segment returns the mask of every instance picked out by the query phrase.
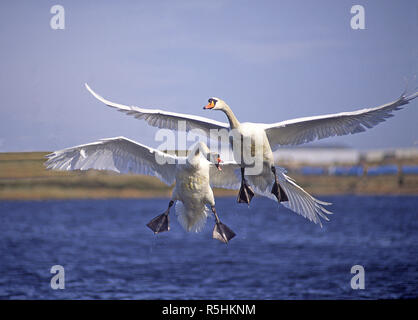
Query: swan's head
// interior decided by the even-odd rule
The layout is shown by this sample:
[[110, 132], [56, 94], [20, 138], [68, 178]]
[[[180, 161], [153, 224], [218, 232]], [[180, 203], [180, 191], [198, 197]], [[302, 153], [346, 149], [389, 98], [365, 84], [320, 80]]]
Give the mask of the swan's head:
[[202, 108], [204, 109], [221, 110], [225, 110], [227, 106], [227, 105], [224, 101], [220, 99], [215, 97], [212, 97], [208, 99], [208, 104]]
[[200, 155], [208, 161], [215, 165], [218, 170], [221, 171], [221, 162], [223, 162], [220, 157], [220, 153], [212, 152], [204, 142], [200, 141], [195, 144], [188, 157], [189, 162], [193, 164], [199, 163], [200, 159]]
[[208, 161], [215, 165], [218, 170], [220, 171], [222, 170], [221, 165], [221, 164], [223, 161], [221, 158], [219, 153], [213, 152], [212, 152], [208, 149], [209, 152], [207, 153], [206, 158]]
[[223, 162], [221, 159], [219, 154], [215, 154], [217, 155], [214, 154], [214, 158], [212, 161], [215, 165], [218, 170], [221, 171], [222, 171], [221, 164], [221, 162]]

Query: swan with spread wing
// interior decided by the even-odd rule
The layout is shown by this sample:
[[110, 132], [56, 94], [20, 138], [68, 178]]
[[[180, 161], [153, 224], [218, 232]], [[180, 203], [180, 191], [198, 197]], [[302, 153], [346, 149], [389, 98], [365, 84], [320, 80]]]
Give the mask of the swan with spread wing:
[[[237, 189], [240, 185], [239, 173], [240, 165], [233, 161], [221, 162], [219, 155], [210, 151], [204, 143], [200, 142], [193, 147], [187, 158], [174, 156], [138, 143], [123, 137], [116, 137], [102, 140], [57, 151], [47, 155], [46, 168], [54, 170], [86, 170], [90, 169], [114, 171], [123, 174], [131, 173], [155, 176], [169, 186], [176, 182], [167, 210], [163, 213], [149, 222], [148, 226], [156, 233], [169, 230], [169, 212], [175, 201], [178, 201], [175, 207], [178, 220], [187, 231], [199, 231], [205, 223], [208, 215], [207, 205], [209, 205], [215, 217], [216, 222], [213, 232], [213, 237], [226, 243], [235, 236], [234, 232], [225, 225], [221, 223], [216, 212], [212, 187], [231, 189]], [[288, 207], [292, 210], [316, 224], [321, 224], [321, 218], [328, 220], [326, 214], [331, 214], [322, 206], [329, 204], [315, 199], [288, 177], [284, 169], [278, 167], [278, 179], [289, 198]]]
[[218, 154], [211, 153], [206, 144], [200, 142], [195, 145], [187, 158], [168, 154], [141, 144], [123, 137], [116, 137], [102, 140], [53, 152], [47, 156], [48, 159], [45, 164], [48, 169], [61, 170], [86, 170], [90, 169], [115, 171], [122, 174], [127, 173], [142, 174], [155, 176], [168, 185], [175, 184], [167, 210], [162, 214], [151, 220], [147, 225], [155, 234], [169, 230], [169, 211], [177, 200], [175, 208], [178, 221], [188, 231], [200, 232], [210, 214], [206, 205], [209, 205], [215, 218], [215, 225], [212, 237], [226, 243], [234, 237], [235, 233], [219, 220], [215, 207], [215, 200], [211, 186], [216, 187], [223, 187], [234, 186], [238, 181], [233, 171], [233, 165], [228, 171], [228, 163], [225, 163], [227, 170], [221, 172], [219, 165], [221, 161]]
[[[271, 198], [275, 198], [294, 211], [296, 207], [281, 186], [274, 162], [272, 151], [281, 146], [290, 145], [297, 145], [329, 137], [359, 133], [371, 128], [393, 116], [393, 112], [401, 109], [418, 96], [418, 92], [408, 95], [404, 92], [398, 99], [377, 107], [361, 109], [356, 111], [292, 119], [271, 124], [255, 123], [240, 123], [228, 105], [221, 99], [214, 97], [210, 98], [204, 109], [217, 110], [223, 111], [228, 119], [228, 123], [217, 121], [202, 117], [153, 109], [148, 109], [115, 103], [105, 99], [96, 93], [86, 84], [87, 88], [93, 96], [105, 104], [138, 119], [143, 119], [151, 126], [175, 130], [180, 130], [179, 121], [185, 121], [185, 130], [202, 129], [209, 137], [210, 129], [219, 129], [236, 130], [245, 138], [257, 137], [256, 141], [262, 141], [263, 169], [261, 174], [245, 176], [245, 163], [241, 163], [241, 185], [237, 200], [239, 202], [244, 202], [249, 204], [254, 194], [253, 190], [247, 182], [247, 178], [256, 192]], [[234, 150], [234, 157], [236, 152], [240, 150]]]

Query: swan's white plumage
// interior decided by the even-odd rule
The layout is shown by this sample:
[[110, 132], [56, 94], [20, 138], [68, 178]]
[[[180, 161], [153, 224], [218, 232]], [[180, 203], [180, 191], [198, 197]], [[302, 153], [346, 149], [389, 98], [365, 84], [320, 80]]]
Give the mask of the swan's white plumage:
[[131, 173], [155, 176], [168, 185], [172, 185], [175, 180], [175, 170], [169, 166], [162, 166], [157, 163], [162, 161], [176, 163], [176, 157], [146, 146], [131, 140], [124, 137], [115, 137], [102, 140], [57, 151], [47, 155], [48, 159], [45, 164], [48, 169], [63, 170], [86, 170], [90, 169], [114, 171], [120, 173]]
[[328, 137], [359, 133], [371, 128], [393, 116], [393, 112], [400, 109], [418, 96], [418, 91], [417, 93], [407, 96], [403, 94], [400, 98], [392, 102], [377, 107], [348, 112], [318, 116], [300, 118], [280, 122], [268, 125], [264, 125], [268, 139], [272, 148], [282, 145], [294, 145], [301, 144]]
[[208, 209], [204, 204], [200, 204], [196, 207], [189, 204], [177, 201], [175, 207], [176, 215], [180, 224], [181, 224], [184, 229], [190, 232], [200, 232], [204, 226], [208, 217], [211, 215]]
[[239, 189], [241, 181], [239, 171], [240, 169], [236, 162], [228, 161], [221, 164], [221, 171], [214, 166], [210, 166], [210, 182], [211, 186], [215, 188], [232, 189]]
[[[286, 169], [275, 166], [280, 185], [284, 190], [289, 200], [288, 202], [281, 202], [285, 207], [315, 223], [322, 226], [321, 218], [328, 221], [327, 215], [333, 213], [323, 207], [332, 204], [330, 203], [321, 201], [315, 198], [298, 185], [293, 179], [286, 175]], [[239, 189], [241, 181], [240, 174], [240, 166], [234, 162], [226, 162], [222, 167], [221, 174], [225, 175], [225, 179], [218, 179], [216, 175], [211, 176], [212, 186], [217, 187], [231, 189]], [[260, 175], [247, 175], [246, 178], [254, 188], [255, 193], [269, 198], [276, 201], [275, 196], [270, 192], [274, 181], [274, 177], [268, 167], [265, 167]]]
[[[393, 116], [393, 112], [400, 109], [414, 99], [418, 97], [418, 91], [410, 95], [402, 94], [400, 98], [392, 102], [373, 108], [367, 108], [351, 112], [347, 112], [318, 116], [300, 118], [278, 122], [273, 124], [253, 123], [247, 123], [248, 128], [252, 126], [256, 129], [260, 128], [264, 129], [267, 135], [270, 145], [274, 149], [281, 145], [295, 145], [313, 141], [317, 139], [323, 139], [328, 137], [359, 133], [371, 128]], [[150, 125], [162, 128], [177, 130], [177, 124], [179, 120], [186, 121], [186, 130], [196, 129], [203, 129], [208, 135], [210, 129], [229, 129], [229, 124], [220, 122], [206, 118], [190, 115], [169, 112], [153, 109], [149, 109], [127, 106], [111, 102], [103, 98], [96, 93], [86, 84], [86, 88], [90, 91], [92, 95], [105, 104], [140, 119], [146, 120]]]
[[[178, 164], [180, 158], [143, 145], [123, 137], [105, 139], [95, 142], [65, 149], [47, 155], [48, 159], [45, 164], [48, 169], [63, 170], [86, 170], [90, 169], [115, 171], [119, 173], [131, 173], [152, 175], [169, 185], [177, 181], [173, 194], [173, 199], [182, 201], [184, 204], [176, 204], [176, 211], [179, 222], [187, 231], [199, 232], [206, 222], [209, 212], [205, 204], [214, 204], [213, 192], [210, 187], [214, 187], [230, 189], [238, 189], [240, 185], [239, 171], [240, 167], [237, 163], [230, 161], [223, 163], [220, 172], [214, 164], [201, 157], [192, 160], [198, 167], [190, 169], [190, 163]], [[285, 175], [284, 169], [278, 168], [279, 179], [289, 198], [290, 203], [281, 203], [297, 213], [316, 223], [321, 223], [319, 217], [326, 219], [321, 213], [330, 213], [321, 206], [326, 204], [312, 197]], [[271, 172], [267, 171], [258, 176], [247, 176], [248, 180], [255, 186], [256, 193], [273, 199], [273, 195], [269, 191], [272, 185]], [[192, 181], [200, 183], [190, 189], [190, 181], [183, 178], [193, 175], [199, 176]], [[163, 158], [172, 164], [161, 165], [156, 161], [156, 156]]]
[[[63, 170], [86, 170], [90, 169], [114, 171], [120, 173], [129, 173], [150, 175], [158, 178], [166, 184], [171, 185], [176, 182], [172, 195], [172, 200], [179, 200], [176, 204], [176, 214], [181, 225], [188, 231], [197, 232], [201, 230], [207, 219], [209, 212], [206, 205], [216, 205], [210, 183], [210, 174], [216, 174], [217, 167], [205, 158], [211, 151], [202, 143], [197, 144], [188, 158], [173, 156], [123, 137], [116, 137], [78, 146], [56, 151], [46, 156], [48, 159], [45, 164], [48, 169]], [[217, 176], [217, 181], [221, 181], [221, 176]]]
[[322, 201], [315, 198], [308, 193], [302, 188], [296, 184], [294, 180], [287, 176], [284, 169], [276, 167], [277, 172], [280, 186], [283, 188], [289, 200], [288, 202], [283, 202], [282, 204], [291, 210], [301, 215], [316, 224], [320, 224], [321, 228], [322, 226], [321, 218], [329, 222], [327, 215], [333, 213], [324, 208], [324, 206], [332, 205], [330, 203]]
[[229, 124], [202, 117], [177, 113], [164, 111], [156, 109], [148, 109], [132, 106], [128, 106], [112, 102], [105, 99], [96, 93], [85, 83], [86, 88], [93, 96], [106, 105], [117, 109], [117, 110], [133, 116], [138, 119], [144, 119], [149, 125], [160, 128], [164, 128], [174, 130], [178, 130], [179, 121], [184, 121], [186, 125], [185, 130], [199, 129], [204, 131], [208, 136], [211, 129], [227, 129]]

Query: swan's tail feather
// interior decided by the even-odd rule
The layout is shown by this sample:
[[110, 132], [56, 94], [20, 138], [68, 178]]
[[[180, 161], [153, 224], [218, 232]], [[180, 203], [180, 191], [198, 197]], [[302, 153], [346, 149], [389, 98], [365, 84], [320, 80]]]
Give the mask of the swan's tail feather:
[[283, 171], [279, 171], [278, 177], [281, 186], [283, 187], [289, 198], [289, 202], [282, 203], [284, 206], [308, 219], [316, 224], [319, 224], [322, 228], [322, 223], [321, 218], [327, 221], [329, 221], [328, 215], [332, 214], [332, 212], [324, 208], [324, 206], [328, 206], [332, 204], [328, 202], [321, 201], [312, 196], [301, 187], [297, 185], [295, 181], [286, 175]]
[[[287, 196], [289, 201], [280, 203], [289, 209], [315, 223], [320, 225], [322, 228], [322, 219], [329, 221], [328, 215], [333, 213], [323, 207], [328, 206], [332, 203], [318, 200], [312, 196], [302, 188], [290, 177], [286, 175], [286, 170], [280, 167], [276, 167], [276, 171], [280, 186], [282, 187]], [[270, 192], [273, 184], [273, 176], [269, 171], [265, 170], [262, 175], [254, 176], [249, 176], [247, 177], [254, 189], [256, 193], [276, 201], [275, 196]]]
[[191, 232], [200, 232], [204, 226], [209, 215], [209, 209], [204, 205], [197, 207], [185, 206], [181, 201], [177, 201], [175, 208], [177, 218], [179, 222], [186, 231]]

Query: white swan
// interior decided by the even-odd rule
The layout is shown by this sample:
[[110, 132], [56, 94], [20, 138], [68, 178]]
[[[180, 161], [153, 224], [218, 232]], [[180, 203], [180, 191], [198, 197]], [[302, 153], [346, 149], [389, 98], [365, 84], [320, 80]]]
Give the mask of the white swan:
[[[271, 124], [253, 123], [240, 123], [237, 119], [228, 105], [220, 99], [215, 97], [209, 99], [209, 103], [204, 109], [221, 110], [226, 114], [229, 124], [212, 120], [207, 118], [153, 109], [148, 109], [114, 103], [95, 93], [86, 83], [86, 87], [92, 95], [105, 104], [138, 119], [144, 119], [149, 125], [157, 127], [178, 130], [179, 121], [184, 121], [186, 125], [185, 130], [200, 129], [209, 134], [211, 129], [236, 129], [245, 137], [257, 136], [257, 141], [263, 141], [262, 148], [263, 160], [263, 170], [261, 174], [246, 176], [254, 188], [255, 192], [271, 198], [275, 198], [284, 205], [294, 211], [314, 221], [319, 221], [317, 209], [321, 214], [330, 212], [321, 207], [330, 203], [321, 202], [308, 194], [296, 199], [286, 190], [281, 181], [293, 181], [287, 177], [283, 177], [283, 168], [279, 174], [274, 166], [272, 150], [284, 145], [295, 145], [329, 137], [358, 133], [374, 126], [393, 116], [392, 112], [400, 109], [418, 96], [418, 91], [410, 95], [403, 94], [396, 100], [378, 107], [363, 109], [357, 111], [294, 119]], [[249, 203], [253, 195], [253, 191], [248, 185], [245, 178], [245, 163], [241, 170], [241, 186], [237, 201]]]
[[[263, 156], [263, 171], [261, 175], [249, 176], [247, 177], [257, 189], [261, 189], [263, 195], [269, 192], [266, 190], [272, 186], [271, 193], [277, 198], [278, 202], [288, 202], [288, 197], [281, 187], [277, 177], [272, 151], [272, 148], [276, 148], [281, 145], [293, 145], [300, 144], [332, 136], [352, 134], [365, 131], [365, 128], [370, 128], [392, 116], [392, 112], [399, 109], [410, 101], [418, 96], [418, 91], [416, 93], [408, 96], [403, 93], [399, 99], [384, 105], [378, 107], [356, 111], [321, 116], [301, 118], [270, 124], [246, 123], [240, 123], [237, 119], [229, 106], [221, 99], [214, 97], [210, 98], [204, 109], [217, 110], [223, 111], [226, 115], [229, 121], [230, 129], [235, 129], [241, 137], [249, 139], [256, 137], [261, 142], [260, 151]], [[249, 203], [254, 194], [250, 187], [246, 184], [245, 171], [246, 164], [242, 161], [241, 180], [242, 180], [241, 187], [238, 197], [238, 202], [245, 202]], [[234, 150], [234, 157], [240, 159], [242, 153], [252, 151], [250, 150]], [[257, 145], [251, 145], [251, 149], [257, 148]]]
[[[155, 234], [169, 230], [169, 210], [178, 199], [175, 208], [179, 223], [188, 231], [200, 231], [204, 225], [209, 214], [206, 205], [210, 206], [215, 218], [215, 225], [212, 237], [226, 243], [234, 237], [235, 233], [219, 220], [215, 207], [215, 200], [211, 186], [218, 187], [226, 187], [230, 184], [236, 183], [236, 178], [232, 171], [223, 173], [219, 169], [220, 156], [211, 152], [203, 142], [197, 143], [187, 158], [174, 156], [146, 146], [123, 137], [117, 137], [56, 151], [47, 155], [48, 159], [45, 164], [48, 169], [63, 170], [85, 170], [89, 169], [110, 170], [120, 173], [130, 173], [151, 175], [157, 177], [166, 184], [171, 185], [176, 182], [167, 210], [162, 214], [151, 220], [147, 225]], [[225, 181], [229, 177], [233, 182]]]

